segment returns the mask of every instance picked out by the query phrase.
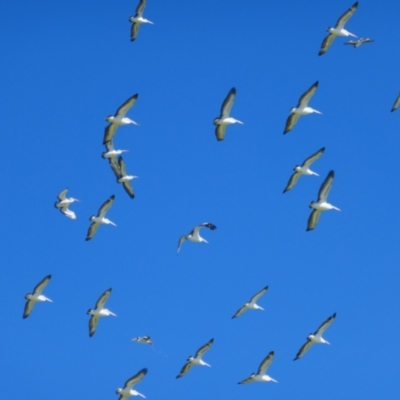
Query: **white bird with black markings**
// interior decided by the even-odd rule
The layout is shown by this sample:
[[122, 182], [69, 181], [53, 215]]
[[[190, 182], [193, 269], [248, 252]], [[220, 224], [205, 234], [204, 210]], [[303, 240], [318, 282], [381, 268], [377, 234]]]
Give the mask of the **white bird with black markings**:
[[366, 38], [361, 38], [357, 40], [351, 40], [343, 44], [346, 45], [351, 45], [355, 48], [357, 48], [361, 46], [362, 44], [367, 43], [372, 43], [373, 41], [372, 39]]
[[116, 224], [105, 217], [106, 214], [112, 205], [114, 201], [116, 195], [112, 195], [111, 197], [102, 204], [98, 212], [98, 216], [92, 216], [88, 219], [93, 222], [92, 223], [89, 228], [87, 234], [86, 241], [91, 240], [97, 231], [98, 227], [102, 224], [110, 224], [114, 226], [116, 226]]
[[103, 293], [96, 302], [95, 309], [89, 309], [87, 314], [92, 316], [89, 321], [89, 336], [92, 337], [96, 330], [98, 323], [100, 317], [109, 316], [117, 316], [116, 314], [105, 308], [105, 304], [109, 297], [111, 293], [112, 289], [110, 288]]
[[400, 92], [396, 99], [391, 110], [391, 112], [394, 112], [399, 107], [400, 103]]
[[213, 224], [208, 222], [198, 225], [192, 229], [192, 230], [188, 235], [184, 235], [180, 237], [178, 244], [177, 254], [178, 254], [180, 250], [183, 243], [187, 240], [200, 243], [201, 242], [207, 243], [209, 242], [202, 237], [201, 237], [199, 232], [201, 228], [206, 227], [210, 229], [211, 230], [215, 230], [216, 228], [217, 227]]
[[130, 181], [138, 178], [138, 176], [130, 175], [128, 175], [126, 171], [126, 167], [122, 157], [121, 155], [118, 160], [118, 161], [114, 158], [110, 159], [110, 164], [117, 178], [117, 183], [122, 183], [123, 187], [132, 200], [135, 196], [133, 188]]
[[277, 383], [277, 381], [266, 374], [267, 369], [268, 369], [272, 362], [274, 358], [274, 351], [271, 351], [264, 359], [259, 366], [257, 374], [253, 373], [247, 378], [237, 383], [240, 384], [247, 384], [255, 382], [273, 382]]
[[145, 376], [148, 372], [147, 368], [144, 368], [141, 370], [135, 375], [126, 381], [124, 387], [122, 388], [117, 388], [116, 393], [120, 395], [119, 399], [117, 400], [127, 400], [129, 397], [134, 396], [139, 396], [143, 398], [145, 398], [145, 396], [137, 391], [133, 389], [134, 385], [138, 384]]
[[237, 311], [233, 316], [232, 319], [239, 317], [241, 315], [246, 311], [250, 309], [257, 310], [265, 310], [260, 306], [255, 303], [267, 292], [268, 288], [268, 286], [266, 286], [252, 297], [249, 302], [247, 302], [239, 309]]
[[333, 314], [333, 315], [329, 317], [326, 321], [323, 322], [314, 334], [310, 334], [307, 338], [307, 339], [306, 343], [302, 346], [294, 359], [294, 361], [302, 357], [309, 349], [313, 344], [331, 344], [323, 338], [322, 335], [326, 329], [330, 326], [335, 319], [336, 317], [336, 313]]
[[189, 358], [188, 356], [187, 362], [182, 368], [180, 372], [177, 376], [176, 379], [183, 377], [194, 365], [205, 366], [211, 367], [212, 366], [202, 360], [202, 357], [206, 351], [208, 351], [212, 345], [215, 339], [211, 339], [210, 341], [203, 346], [199, 348], [195, 355], [195, 357], [190, 356]]
[[329, 33], [327, 37], [323, 40], [320, 51], [319, 51], [318, 55], [322, 55], [326, 53], [333, 41], [337, 36], [340, 36], [349, 37], [347, 36], [358, 37], [347, 30], [343, 28], [347, 22], [354, 13], [358, 6], [358, 2], [357, 2], [343, 14], [340, 17], [337, 22], [335, 27], [329, 27], [327, 30]]
[[292, 130], [296, 124], [300, 116], [311, 114], [313, 113], [322, 114], [321, 112], [310, 107], [308, 107], [308, 103], [314, 94], [317, 89], [318, 85], [318, 80], [300, 97], [299, 102], [297, 106], [290, 109], [291, 114], [288, 118], [285, 126], [284, 133], [285, 134]]
[[36, 302], [46, 302], [44, 301], [52, 302], [52, 300], [43, 295], [42, 292], [44, 289], [48, 284], [51, 278], [51, 275], [47, 275], [45, 278], [36, 285], [33, 291], [33, 293], [29, 294], [26, 295], [25, 298], [27, 301], [25, 305], [23, 316], [24, 319], [28, 317], [31, 313]]
[[114, 116], [111, 115], [106, 118], [106, 121], [110, 123], [106, 128], [103, 140], [103, 144], [105, 144], [113, 139], [115, 135], [117, 128], [122, 125], [128, 125], [130, 124], [139, 125], [139, 124], [126, 116], [126, 114], [129, 110], [135, 103], [138, 97], [138, 94], [131, 97], [120, 106]]
[[321, 157], [325, 150], [325, 148], [322, 148], [306, 159], [301, 166], [298, 166], [298, 165], [294, 167], [294, 171], [295, 171], [291, 176], [286, 187], [283, 192], [284, 193], [292, 189], [296, 184], [299, 178], [303, 175], [313, 175], [318, 176], [320, 175], [316, 173], [311, 170], [310, 169], [311, 164], [317, 160]]
[[242, 124], [244, 123], [230, 116], [231, 110], [235, 99], [236, 93], [236, 89], [232, 88], [229, 92], [223, 103], [221, 108], [221, 112], [219, 117], [215, 118], [213, 122], [217, 127], [215, 131], [216, 137], [218, 141], [222, 141], [225, 137], [226, 130], [227, 126], [235, 123]]
[[132, 22], [131, 31], [131, 41], [133, 41], [137, 38], [138, 32], [140, 27], [142, 23], [155, 24], [154, 23], [144, 18], [143, 19], [143, 14], [146, 4], [146, 0], [140, 0], [140, 1], [136, 9], [135, 17], [134, 15], [129, 18], [129, 22]]
[[138, 336], [132, 339], [132, 341], [143, 344], [147, 344], [152, 345], [153, 343], [153, 342], [149, 336]]
[[54, 204], [55, 208], [59, 209], [61, 213], [68, 217], [69, 218], [74, 220], [77, 218], [75, 213], [71, 210], [69, 210], [68, 206], [75, 202], [80, 202], [80, 200], [72, 197], [68, 198], [66, 196], [67, 191], [68, 193], [68, 188], [67, 188], [63, 190], [57, 195], [57, 197], [59, 201]]
[[317, 224], [321, 214], [324, 211], [330, 210], [334, 210], [341, 211], [340, 209], [327, 202], [327, 198], [331, 189], [334, 177], [334, 172], [332, 169], [328, 174], [325, 180], [322, 184], [319, 191], [318, 196], [318, 201], [316, 202], [312, 201], [308, 206], [313, 209], [308, 220], [307, 231], [314, 229]]

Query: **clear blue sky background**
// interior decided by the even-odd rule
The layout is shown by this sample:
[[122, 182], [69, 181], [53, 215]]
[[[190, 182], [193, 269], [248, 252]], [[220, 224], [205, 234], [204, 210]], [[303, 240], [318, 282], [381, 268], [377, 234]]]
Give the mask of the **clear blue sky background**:
[[[375, 42], [356, 49], [343, 45], [345, 39], [337, 38], [326, 55], [317, 57], [327, 26], [332, 26], [353, 1], [228, 1], [148, 1], [145, 16], [156, 24], [141, 27], [137, 41], [131, 44], [128, 17], [134, 13], [136, 1], [59, 2], [40, 0], [2, 3], [0, 82], [2, 126], [1, 222], [2, 290], [0, 399], [113, 399], [117, 388], [144, 366], [150, 372], [136, 388], [150, 399], [267, 399], [395, 399], [400, 393], [399, 358], [399, 183], [400, 112], [389, 113], [399, 89], [399, 1], [363, 1], [346, 27], [359, 36], [373, 38]], [[134, 183], [136, 198], [132, 201], [117, 182], [107, 162], [101, 158], [105, 118], [136, 92], [140, 98], [128, 114], [141, 125], [120, 128], [115, 139], [116, 148], [131, 149], [124, 157], [129, 172], [140, 177]], [[316, 199], [319, 186], [331, 168], [336, 174], [329, 200], [343, 211], [324, 212], [315, 231], [306, 232], [310, 201]], [[317, 80], [321, 83], [310, 104], [324, 114], [303, 117], [289, 135], [282, 135], [289, 109], [297, 104], [299, 96]], [[228, 127], [225, 142], [216, 142], [212, 123], [230, 87], [238, 88], [232, 115], [246, 124]], [[291, 192], [282, 194], [294, 166], [325, 145], [327, 151], [314, 167], [321, 177], [303, 177]], [[301, 361], [292, 361], [307, 335], [335, 311], [338, 316], [325, 335], [331, 346], [314, 346]], [[93, 307], [99, 295], [111, 286], [113, 291], [107, 305], [119, 317], [102, 319], [94, 338], [89, 338], [87, 309]], [[112, 193], [117, 197], [108, 215], [118, 226], [102, 226], [92, 242], [84, 242], [90, 217]], [[55, 303], [38, 304], [29, 318], [23, 321], [24, 296], [48, 273], [53, 277], [45, 292]], [[276, 357], [268, 373], [280, 382], [240, 386], [236, 383], [250, 374], [271, 349]], [[205, 357], [212, 369], [196, 367], [180, 381], [175, 379], [186, 358], [213, 337], [216, 343]], [[66, 187], [83, 202], [70, 207], [79, 215], [76, 221], [69, 220], [52, 207], [58, 192]], [[202, 232], [210, 244], [185, 243], [178, 258], [176, 252], [178, 238], [206, 220], [217, 225], [218, 230]], [[235, 321], [230, 319], [238, 307], [267, 284], [270, 291], [259, 301], [265, 312], [248, 312]], [[153, 348], [130, 342], [131, 337], [148, 334], [155, 340]]]

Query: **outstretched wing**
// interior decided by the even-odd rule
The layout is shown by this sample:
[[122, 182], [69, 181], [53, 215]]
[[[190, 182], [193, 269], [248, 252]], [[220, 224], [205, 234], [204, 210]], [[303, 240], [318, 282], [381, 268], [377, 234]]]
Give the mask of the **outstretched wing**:
[[187, 362], [182, 368], [180, 372], [176, 377], [176, 379], [183, 377], [192, 367], [194, 365], [190, 362]]
[[106, 290], [98, 299], [95, 306], [97, 308], [95, 309], [100, 309], [104, 308], [105, 304], [109, 297], [111, 293], [112, 289], [111, 287], [110, 289]]
[[332, 169], [328, 174], [325, 180], [322, 184], [319, 191], [318, 196], [318, 201], [326, 201], [332, 186], [333, 181], [334, 177], [334, 172]]
[[135, 375], [130, 378], [125, 382], [125, 386], [124, 389], [132, 389], [132, 387], [138, 383], [144, 378], [148, 371], [148, 369], [146, 368], [144, 368], [141, 370]]
[[395, 101], [393, 106], [391, 110], [391, 112], [396, 111], [400, 104], [400, 94], [399, 94]]
[[268, 288], [268, 286], [265, 287], [261, 290], [258, 292], [251, 298], [249, 303], [253, 303], [253, 304], [257, 302], [257, 300], [267, 292]]
[[131, 41], [135, 41], [137, 37], [139, 30], [141, 24], [137, 22], [133, 22], [131, 28]]
[[233, 315], [232, 319], [236, 318], [243, 314], [248, 308], [246, 305], [243, 305], [242, 307], [238, 309], [236, 313]]
[[99, 319], [99, 316], [95, 315], [92, 315], [89, 321], [89, 335], [91, 338], [94, 334], [97, 328], [98, 323]]
[[212, 345], [214, 341], [214, 339], [212, 339], [204, 345], [198, 349], [195, 355], [195, 358], [201, 358], [204, 354], [205, 352], [209, 350]]
[[344, 26], [356, 10], [358, 6], [358, 2], [356, 2], [353, 6], [344, 12], [339, 18], [336, 25], [336, 28], [340, 29], [344, 27]]
[[308, 220], [307, 227], [307, 231], [313, 230], [316, 226], [320, 217], [321, 213], [321, 211], [316, 209], [314, 209], [310, 215]]
[[104, 217], [105, 215], [108, 211], [112, 205], [115, 198], [115, 195], [113, 195], [103, 203], [99, 209], [98, 215], [100, 216], [98, 217]]
[[100, 224], [93, 221], [88, 230], [87, 236], [85, 240], [87, 241], [91, 240], [96, 233], [98, 228]]
[[103, 144], [105, 144], [113, 140], [113, 138], [119, 125], [112, 123], [111, 123], [105, 128], [105, 132], [103, 140]]
[[302, 167], [307, 168], [309, 168], [313, 162], [314, 162], [321, 157], [325, 150], [325, 147], [323, 147], [315, 153], [309, 157], [303, 162]]
[[284, 134], [285, 134], [292, 130], [293, 128], [296, 124], [301, 115], [296, 113], [292, 113], [287, 119], [285, 127]]
[[274, 358], [274, 351], [271, 351], [264, 359], [260, 364], [258, 371], [258, 374], [261, 375], [265, 375], [267, 369], [268, 369]]
[[68, 188], [67, 188], [63, 190], [57, 195], [57, 197], [60, 202], [64, 200], [65, 200], [66, 194], [68, 190]]
[[321, 336], [326, 329], [330, 326], [335, 319], [336, 317], [336, 313], [333, 314], [333, 315], [329, 317], [326, 321], [323, 322], [314, 334], [316, 336]]
[[228, 118], [230, 114], [235, 98], [236, 94], [236, 89], [234, 88], [232, 88], [229, 92], [224, 101], [221, 107], [221, 114], [220, 118]]
[[320, 83], [317, 81], [305, 92], [303, 94], [300, 98], [297, 107], [300, 108], [306, 107], [311, 98], [314, 94], [318, 87], [318, 83]]
[[61, 207], [60, 210], [61, 213], [71, 219], [75, 220], [77, 218], [75, 213], [73, 211], [69, 210], [68, 205], [67, 206]]
[[116, 117], [124, 118], [127, 112], [135, 103], [138, 97], [138, 94], [136, 94], [132, 96], [127, 100], [117, 109], [116, 116]]
[[177, 253], [178, 254], [184, 241], [187, 240], [187, 235], [182, 235], [184, 236], [181, 236], [178, 242], [178, 246]]
[[318, 55], [322, 56], [321, 55], [325, 54], [331, 45], [336, 36], [330, 33], [329, 35], [325, 37], [322, 43], [321, 48], [318, 54]]
[[25, 305], [24, 310], [23, 317], [24, 319], [28, 317], [32, 311], [36, 302], [32, 300], [28, 300]]
[[130, 181], [124, 181], [123, 184], [123, 186], [125, 190], [131, 199], [133, 199], [135, 196], [133, 188]]
[[35, 287], [33, 291], [34, 296], [35, 295], [39, 295], [48, 284], [51, 278], [51, 275], [48, 275], [40, 281]]
[[313, 342], [309, 339], [308, 339], [305, 344], [301, 347], [296, 356], [294, 359], [294, 361], [301, 358], [309, 349], [313, 344]]
[[220, 124], [218, 125], [217, 126], [215, 132], [216, 137], [218, 141], [222, 141], [225, 137], [227, 125], [225, 124]]
[[292, 189], [296, 184], [301, 175], [302, 175], [301, 172], [297, 171], [295, 171], [291, 176], [286, 187], [285, 188], [283, 192], [284, 193]]
[[135, 17], [142, 17], [146, 4], [146, 0], [140, 0], [140, 1], [136, 9], [136, 13]]

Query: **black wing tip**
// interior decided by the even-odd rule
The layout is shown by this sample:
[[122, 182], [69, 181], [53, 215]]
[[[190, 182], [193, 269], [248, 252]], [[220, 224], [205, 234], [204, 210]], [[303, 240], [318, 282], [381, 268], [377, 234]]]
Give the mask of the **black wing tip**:
[[25, 319], [30, 315], [25, 315], [24, 313], [23, 318], [24, 319]]
[[91, 238], [87, 238], [89, 237], [85, 238], [85, 241], [87, 241], [91, 240]]
[[308, 232], [309, 231], [313, 230], [314, 228], [307, 227], [306, 231]]
[[114, 200], [115, 198], [115, 194], [114, 194], [110, 196], [110, 199]]
[[330, 172], [329, 170], [328, 177], [334, 177], [335, 173], [334, 169], [333, 171], [332, 169]]
[[331, 318], [334, 318], [332, 319], [336, 318], [336, 311], [332, 316]]
[[144, 374], [147, 374], [148, 373], [148, 369], [146, 368], [144, 368], [140, 371], [138, 371]]
[[353, 8], [357, 8], [358, 6], [358, 1], [355, 3], [354, 4], [352, 7]]
[[178, 379], [182, 377], [180, 374], [176, 376], [176, 379]]
[[295, 361], [299, 359], [301, 358], [297, 356], [292, 360]]
[[316, 81], [313, 86], [314, 86], [318, 87], [319, 83], [319, 81]]
[[325, 51], [320, 50], [318, 54], [318, 56], [323, 56], [321, 55], [325, 54]]
[[137, 99], [138, 97], [138, 93], [136, 93], [136, 94], [132, 96], [132, 98]]

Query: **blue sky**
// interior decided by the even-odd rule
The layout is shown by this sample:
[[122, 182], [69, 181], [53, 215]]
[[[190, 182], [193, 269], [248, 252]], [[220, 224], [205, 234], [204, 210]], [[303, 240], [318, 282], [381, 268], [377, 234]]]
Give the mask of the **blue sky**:
[[[150, 371], [136, 389], [151, 399], [239, 399], [282, 399], [395, 398], [400, 389], [396, 374], [399, 368], [398, 282], [400, 278], [398, 162], [400, 111], [389, 113], [400, 88], [398, 68], [398, 2], [362, 2], [346, 27], [359, 36], [376, 40], [358, 49], [343, 45], [345, 39], [337, 38], [325, 56], [316, 56], [327, 30], [352, 3], [347, 1], [264, 2], [222, 1], [148, 1], [145, 16], [156, 24], [141, 27], [137, 41], [130, 43], [128, 17], [134, 13], [136, 1], [59, 2], [39, 1], [33, 3], [18, 1], [3, 3], [1, 83], [3, 144], [2, 161], [2, 266], [3, 298], [0, 355], [3, 367], [0, 377], [0, 398], [81, 399], [116, 399], [115, 389], [144, 366]], [[136, 92], [140, 97], [128, 115], [141, 125], [120, 128], [115, 139], [116, 147], [131, 150], [124, 157], [129, 172], [140, 177], [134, 183], [136, 198], [132, 201], [117, 182], [107, 162], [101, 158], [105, 118]], [[316, 199], [319, 186], [331, 168], [336, 174], [329, 200], [343, 211], [324, 212], [315, 231], [306, 232], [310, 201]], [[229, 127], [224, 142], [216, 142], [212, 121], [219, 113], [223, 99], [232, 87], [238, 88], [232, 115], [245, 123]], [[289, 110], [317, 79], [320, 86], [309, 104], [324, 113], [303, 117], [290, 134], [282, 135]], [[307, 335], [335, 311], [338, 316], [325, 335], [331, 346], [314, 346], [300, 361], [292, 361]], [[89, 339], [87, 310], [93, 307], [99, 295], [112, 286], [113, 290], [107, 305], [119, 317], [102, 319], [94, 337]], [[313, 165], [320, 177], [303, 177], [292, 191], [282, 194], [293, 167], [323, 146], [326, 153]], [[92, 241], [84, 242], [90, 217], [112, 193], [117, 196], [108, 216], [118, 227], [102, 226]], [[45, 292], [55, 303], [38, 304], [29, 318], [22, 320], [24, 297], [48, 273], [53, 277]], [[280, 383], [238, 385], [272, 349], [276, 357], [268, 373]], [[182, 380], [174, 379], [187, 358], [212, 337], [216, 342], [204, 358], [213, 368], [194, 368]], [[201, 232], [210, 244], [185, 243], [176, 257], [177, 239], [205, 220], [214, 223], [218, 230]], [[52, 207], [58, 192], [65, 188], [82, 202], [72, 206], [78, 220], [70, 221]], [[240, 305], [267, 284], [270, 291], [259, 301], [265, 312], [248, 312], [235, 321], [230, 318]], [[153, 348], [129, 342], [135, 336], [148, 334], [155, 340]]]

